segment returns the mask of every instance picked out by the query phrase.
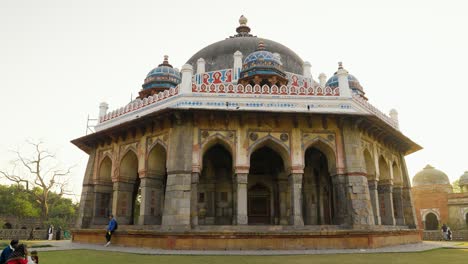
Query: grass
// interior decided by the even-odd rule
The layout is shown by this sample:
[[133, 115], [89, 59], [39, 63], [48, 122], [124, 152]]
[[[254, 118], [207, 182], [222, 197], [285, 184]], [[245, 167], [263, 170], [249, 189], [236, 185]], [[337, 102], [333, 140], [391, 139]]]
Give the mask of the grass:
[[56, 264], [106, 264], [133, 263], [144, 264], [148, 263], [193, 264], [213, 264], [217, 263], [228, 264], [260, 264], [264, 263], [273, 264], [306, 264], [314, 263], [329, 264], [333, 263], [346, 264], [371, 264], [398, 264], [409, 263], [413, 264], [442, 263], [467, 263], [468, 249], [437, 249], [424, 252], [416, 253], [391, 253], [369, 254], [346, 254], [324, 255], [306, 255], [284, 256], [168, 256], [142, 255], [116, 252], [85, 250], [61, 251], [39, 252], [41, 263]]

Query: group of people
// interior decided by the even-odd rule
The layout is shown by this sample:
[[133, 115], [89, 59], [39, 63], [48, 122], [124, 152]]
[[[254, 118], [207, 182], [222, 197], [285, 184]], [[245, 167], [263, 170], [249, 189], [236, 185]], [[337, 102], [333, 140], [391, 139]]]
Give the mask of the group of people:
[[[47, 236], [46, 239], [49, 240], [53, 240], [54, 232], [54, 227], [53, 225], [49, 225], [47, 232]], [[62, 230], [60, 226], [55, 230], [55, 238], [56, 240], [60, 240], [61, 238], [61, 232]]]
[[15, 240], [11, 240], [10, 245], [4, 248], [0, 256], [0, 264], [39, 264], [39, 258], [36, 250], [29, 253], [25, 244], [20, 244], [18, 240], [14, 239]]
[[444, 223], [442, 226], [441, 230], [442, 232], [443, 239], [447, 241], [452, 240], [452, 232], [450, 228], [451, 227], [449, 227]]

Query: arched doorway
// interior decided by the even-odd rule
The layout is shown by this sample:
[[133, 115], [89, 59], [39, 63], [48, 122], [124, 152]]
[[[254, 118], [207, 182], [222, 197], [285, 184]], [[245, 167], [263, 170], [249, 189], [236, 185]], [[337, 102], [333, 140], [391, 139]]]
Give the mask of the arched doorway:
[[112, 161], [107, 155], [101, 162], [99, 168], [97, 177], [97, 181], [95, 185], [95, 200], [94, 221], [93, 219], [94, 224], [106, 224], [108, 220], [108, 215], [110, 215], [112, 210], [112, 199], [113, 185], [111, 176], [112, 166]]
[[12, 224], [7, 222], [7, 223], [4, 224], [3, 229], [12, 229]]
[[145, 219], [139, 223], [146, 224], [162, 224], [162, 216], [164, 209], [164, 203], [167, 178], [167, 167], [166, 169], [167, 156], [166, 149], [160, 144], [156, 144], [151, 150], [148, 155], [147, 164], [147, 178], [141, 181], [146, 181], [142, 190], [142, 199], [145, 199], [145, 208], [140, 208], [140, 216]]
[[131, 225], [138, 223], [139, 212], [140, 210], [141, 196], [140, 179], [138, 175], [138, 159], [136, 155], [133, 151], [128, 151], [122, 159], [120, 163], [120, 180], [129, 184], [130, 184], [129, 188], [124, 191], [119, 189], [119, 195], [118, 216], [122, 216], [128, 219], [128, 224]]
[[248, 224], [287, 224], [288, 222], [286, 211], [289, 206], [288, 195], [288, 185], [287, 176], [284, 169], [284, 162], [280, 155], [271, 148], [267, 146], [263, 146], [252, 153], [250, 159], [250, 168], [248, 178], [248, 196], [247, 198]]
[[333, 224], [334, 214], [334, 204], [333, 187], [328, 166], [328, 161], [326, 155], [318, 149], [310, 146], [305, 153], [305, 164], [303, 182], [303, 216], [305, 225], [326, 225]]
[[271, 194], [269, 189], [261, 184], [257, 184], [249, 188], [248, 192], [249, 192], [248, 200], [249, 216], [249, 223], [254, 224], [261, 224], [270, 223], [271, 211]]
[[375, 165], [373, 161], [372, 157], [370, 153], [366, 148], [363, 153], [366, 167], [366, 172], [367, 176], [368, 186], [371, 202], [373, 212], [374, 216], [374, 221], [375, 225], [381, 225], [379, 206], [377, 187], [377, 185]]
[[426, 214], [425, 219], [425, 230], [438, 230], [439, 222], [436, 215], [435, 214], [430, 212], [431, 213]]
[[202, 162], [203, 166], [199, 180], [198, 191], [198, 208], [199, 212], [198, 217], [198, 224], [203, 225], [231, 225], [233, 220], [233, 183], [232, 175], [233, 177], [232, 157], [230, 153], [226, 148], [219, 144], [216, 144], [208, 149], [204, 154]]
[[379, 162], [379, 166], [380, 176], [378, 186], [379, 206], [382, 225], [394, 225], [393, 204], [393, 199], [392, 194], [390, 188], [391, 188], [390, 181], [391, 179], [390, 174], [390, 170], [387, 161], [380, 155]]

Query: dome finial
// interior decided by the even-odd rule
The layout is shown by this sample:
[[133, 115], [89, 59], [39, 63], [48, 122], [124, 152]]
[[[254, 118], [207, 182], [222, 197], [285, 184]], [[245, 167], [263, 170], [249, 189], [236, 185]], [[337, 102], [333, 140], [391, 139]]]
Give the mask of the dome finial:
[[162, 66], [166, 66], [172, 68], [173, 68], [171, 64], [169, 64], [168, 59], [168, 55], [164, 55], [163, 57], [163, 61], [162, 63], [158, 65], [158, 67]]
[[340, 60], [340, 62], [338, 62], [338, 67], [339, 65], [338, 69], [343, 69], [343, 64]]
[[258, 44], [257, 51], [260, 50], [265, 50], [265, 47], [264, 42], [260, 40]]
[[240, 25], [236, 28], [236, 32], [239, 33], [234, 37], [241, 37], [252, 36], [252, 35], [248, 33], [250, 33], [250, 29], [247, 25], [247, 21], [248, 21], [246, 17], [242, 15], [241, 16], [239, 19], [239, 23]]
[[242, 26], [246, 26], [246, 25], [248, 21], [248, 20], [244, 15], [240, 15], [242, 16], [239, 18], [239, 24]]

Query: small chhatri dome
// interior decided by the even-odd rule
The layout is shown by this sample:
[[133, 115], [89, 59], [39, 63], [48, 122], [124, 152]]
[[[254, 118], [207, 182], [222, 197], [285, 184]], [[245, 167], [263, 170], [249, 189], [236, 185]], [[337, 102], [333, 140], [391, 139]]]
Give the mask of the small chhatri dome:
[[461, 186], [459, 187], [466, 186], [468, 187], [468, 171], [465, 171], [463, 175], [459, 178], [459, 186]]
[[[362, 86], [361, 87], [360, 83], [356, 77], [348, 73], [348, 79], [349, 87], [355, 95], [356, 94], [357, 94], [367, 99], [365, 96], [365, 93]], [[332, 88], [335, 88], [339, 86], [338, 75], [336, 71], [333, 76], [326, 82], [325, 86], [328, 86]], [[345, 70], [341, 61], [337, 64], [339, 65], [338, 70]]]
[[445, 173], [441, 171], [436, 169], [430, 165], [427, 165], [424, 169], [416, 174], [413, 178], [413, 187], [428, 185], [450, 185], [450, 182], [448, 177]]
[[286, 75], [283, 69], [283, 66], [279, 55], [276, 55], [271, 52], [266, 50], [265, 45], [263, 41], [259, 41], [256, 51], [252, 52], [245, 58], [242, 66], [242, 70], [240, 76], [239, 83], [255, 85], [256, 84], [262, 85], [266, 84], [271, 85], [283, 85], [287, 83]]
[[162, 63], [148, 73], [143, 85], [142, 84], [143, 89], [140, 93], [140, 98], [142, 91], [145, 97], [154, 93], [162, 91], [167, 89], [174, 88], [181, 82], [181, 78], [180, 74], [178, 70], [173, 68], [173, 67], [168, 61], [168, 57], [166, 54]]

